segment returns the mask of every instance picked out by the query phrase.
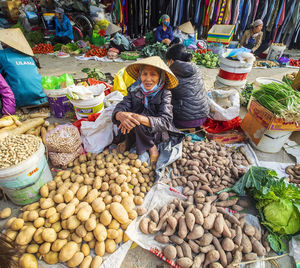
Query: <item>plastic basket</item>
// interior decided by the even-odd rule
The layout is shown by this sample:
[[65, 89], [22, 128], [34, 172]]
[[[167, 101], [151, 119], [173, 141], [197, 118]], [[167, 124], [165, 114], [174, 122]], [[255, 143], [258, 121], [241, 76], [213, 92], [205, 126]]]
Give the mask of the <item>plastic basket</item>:
[[122, 52], [121, 54], [121, 58], [124, 60], [135, 60], [139, 58], [140, 56], [140, 54], [134, 51], [135, 52]]

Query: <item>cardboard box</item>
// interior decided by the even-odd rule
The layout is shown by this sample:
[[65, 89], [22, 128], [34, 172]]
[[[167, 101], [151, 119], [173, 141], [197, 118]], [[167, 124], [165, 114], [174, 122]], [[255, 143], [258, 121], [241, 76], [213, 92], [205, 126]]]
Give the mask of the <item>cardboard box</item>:
[[257, 145], [260, 141], [262, 138], [264, 133], [267, 129], [263, 126], [259, 120], [257, 120], [255, 116], [254, 116], [249, 112], [247, 112], [241, 124], [241, 127], [243, 130], [247, 135], [253, 142], [253, 143]]
[[283, 118], [279, 118], [271, 112], [256, 101], [252, 99], [248, 107], [249, 107], [248, 110], [251, 115], [264, 127], [269, 130], [273, 130], [292, 131], [300, 131], [300, 122], [286, 122]]
[[242, 142], [247, 138], [244, 132], [241, 129], [239, 130], [228, 131], [216, 134], [208, 133], [207, 132], [206, 136], [208, 140], [213, 140], [220, 143], [226, 144], [230, 144]]
[[209, 30], [207, 38], [208, 43], [209, 42], [220, 42], [223, 44], [229, 44], [233, 37], [235, 25], [224, 25], [216, 24]]

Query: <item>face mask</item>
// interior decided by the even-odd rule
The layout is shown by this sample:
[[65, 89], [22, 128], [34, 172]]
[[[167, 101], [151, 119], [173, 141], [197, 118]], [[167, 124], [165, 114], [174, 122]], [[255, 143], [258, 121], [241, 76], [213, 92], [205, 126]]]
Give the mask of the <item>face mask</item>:
[[170, 22], [165, 21], [164, 24], [165, 26], [169, 27], [170, 23]]

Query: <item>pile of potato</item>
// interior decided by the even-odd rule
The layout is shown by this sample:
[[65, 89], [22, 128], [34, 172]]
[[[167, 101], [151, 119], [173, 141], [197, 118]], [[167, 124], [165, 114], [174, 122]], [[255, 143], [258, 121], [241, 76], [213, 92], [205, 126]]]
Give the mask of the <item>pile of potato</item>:
[[[247, 166], [252, 163], [244, 147], [239, 147], [239, 150], [211, 141], [207, 143], [203, 141], [195, 142], [191, 142], [191, 137], [187, 137], [183, 143], [183, 149], [182, 158], [172, 164], [172, 169], [170, 173], [170, 177], [166, 176], [162, 180], [171, 187], [183, 186], [183, 194], [188, 196], [193, 194], [195, 190], [201, 189], [207, 191], [211, 194], [221, 191], [225, 188], [233, 186], [234, 184], [246, 171], [242, 166]], [[168, 169], [166, 174], [169, 174]]]
[[291, 165], [287, 167], [286, 166], [285, 172], [290, 176], [287, 179], [288, 182], [296, 184], [300, 189], [300, 164], [294, 164], [296, 165]]
[[[69, 267], [99, 267], [102, 262], [102, 256], [106, 253], [113, 253], [121, 242], [126, 242], [128, 239], [124, 232], [128, 226], [137, 216], [135, 208], [143, 203], [144, 196], [153, 184], [155, 174], [147, 164], [141, 162], [136, 154], [125, 153], [119, 155], [115, 150], [111, 153], [105, 151], [98, 155], [89, 153], [81, 156], [68, 166], [73, 169], [58, 172], [56, 177], [41, 188], [40, 192], [42, 197], [39, 202], [23, 207], [23, 213], [17, 218], [12, 218], [7, 221], [5, 233], [26, 253], [20, 260], [20, 266], [24, 268], [34, 268], [38, 266], [26, 265], [27, 260], [34, 264], [36, 260], [33, 254], [39, 259], [43, 259], [47, 264], [55, 264], [62, 261]], [[93, 248], [97, 257], [92, 258], [89, 253]]]
[[[189, 197], [187, 201], [175, 199], [170, 203], [158, 209], [153, 209], [140, 221], [139, 226], [140, 230], [145, 234], [156, 234], [154, 239], [160, 243], [165, 244], [163, 248], [163, 254], [167, 259], [176, 261], [176, 264], [183, 268], [211, 267], [209, 268], [231, 267], [243, 261], [255, 260], [260, 256], [264, 256], [269, 248], [268, 243], [264, 244], [266, 249], [261, 242], [262, 234], [257, 228], [246, 223], [245, 218], [245, 214], [239, 213], [245, 208], [242, 206], [248, 206], [247, 202], [238, 199], [232, 194], [224, 192], [218, 195], [208, 195], [208, 191], [200, 190]], [[227, 211], [229, 207], [239, 212], [232, 214]]]

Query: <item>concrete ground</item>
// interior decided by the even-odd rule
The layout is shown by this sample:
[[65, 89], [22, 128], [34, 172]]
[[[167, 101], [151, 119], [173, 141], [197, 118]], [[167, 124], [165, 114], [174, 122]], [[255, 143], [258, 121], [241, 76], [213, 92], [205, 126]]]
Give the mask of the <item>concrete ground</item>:
[[[64, 73], [68, 73], [72, 75], [76, 78], [84, 78], [85, 74], [81, 72], [82, 69], [87, 67], [92, 68], [98, 68], [105, 73], [110, 72], [113, 76], [120, 69], [130, 63], [105, 63], [93, 61], [79, 61], [72, 57], [63, 59], [59, 59], [54, 56], [42, 55], [38, 55], [42, 68], [39, 70], [42, 76], [59, 75]], [[122, 268], [153, 268], [151, 267], [162, 268], [169, 266], [151, 253], [139, 247], [135, 247], [129, 251], [121, 267]], [[257, 77], [271, 77], [281, 80], [283, 75], [287, 73], [291, 73], [298, 70], [287, 68], [278, 68], [276, 69], [253, 69], [248, 76], [248, 81], [250, 82], [254, 81]], [[280, 162], [281, 163], [286, 163], [293, 162], [296, 161], [282, 150], [279, 153], [273, 154], [264, 153], [254, 150], [259, 160]], [[213, 88], [213, 84], [219, 69], [210, 69], [202, 68], [202, 71], [206, 88], [207, 89]], [[279, 267], [286, 268], [296, 267], [291, 257], [285, 257], [277, 260]], [[10, 202], [1, 200], [0, 203], [0, 209], [8, 206], [13, 209], [12, 217], [19, 214], [19, 208]], [[297, 140], [299, 145], [300, 143], [299, 136], [293, 135], [292, 139]], [[4, 227], [5, 221], [0, 221], [0, 230]], [[241, 108], [241, 116], [245, 115], [245, 110]], [[267, 262], [265, 267], [270, 268], [271, 264]]]

